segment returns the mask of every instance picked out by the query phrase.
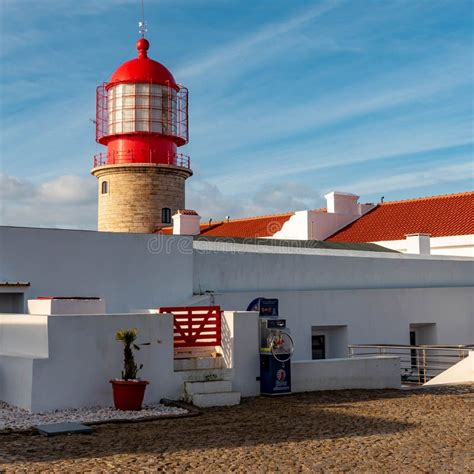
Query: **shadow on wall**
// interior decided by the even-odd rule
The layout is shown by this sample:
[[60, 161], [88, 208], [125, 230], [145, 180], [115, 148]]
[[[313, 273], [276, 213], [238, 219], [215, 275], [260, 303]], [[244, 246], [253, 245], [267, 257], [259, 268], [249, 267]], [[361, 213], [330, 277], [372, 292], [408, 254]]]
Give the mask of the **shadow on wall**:
[[[0, 449], [0, 456], [6, 462], [10, 459], [15, 462], [30, 462], [37, 461], [50, 462], [64, 459], [95, 458], [99, 459], [111, 456], [133, 453], [134, 457], [141, 454], [158, 455], [195, 451], [238, 448], [251, 450], [260, 445], [268, 447], [281, 443], [358, 437], [383, 436], [410, 430], [416, 427], [416, 423], [406, 422], [404, 416], [400, 416], [400, 420], [387, 419], [385, 415], [387, 408], [386, 404], [396, 404], [400, 412], [405, 410], [399, 406], [406, 402], [395, 399], [411, 397], [408, 393], [392, 390], [368, 391], [353, 390], [349, 391], [306, 393], [274, 398], [262, 397], [245, 399], [240, 407], [208, 409], [199, 417], [163, 420], [147, 423], [110, 425], [97, 428], [97, 433], [89, 437], [72, 437], [51, 443], [51, 439], [36, 437], [32, 446], [30, 436], [12, 435], [5, 437], [6, 442]], [[15, 443], [7, 443], [15, 437]], [[363, 402], [371, 400], [370, 406]]]
[[223, 317], [221, 319], [221, 345], [223, 357], [225, 362], [225, 366], [228, 368], [232, 368], [233, 337], [232, 332], [228, 322], [227, 318]]

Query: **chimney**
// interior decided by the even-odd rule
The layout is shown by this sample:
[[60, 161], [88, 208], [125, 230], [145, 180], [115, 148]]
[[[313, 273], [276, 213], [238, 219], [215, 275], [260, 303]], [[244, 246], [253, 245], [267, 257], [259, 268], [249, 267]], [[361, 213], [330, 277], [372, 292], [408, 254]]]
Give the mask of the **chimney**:
[[179, 210], [172, 216], [173, 222], [173, 235], [200, 235], [200, 220], [201, 218], [197, 212], [193, 210]]
[[413, 234], [407, 234], [405, 235], [407, 247], [407, 253], [412, 254], [418, 254], [429, 255], [431, 252], [431, 247], [430, 242], [431, 234], [427, 233], [415, 233]]
[[335, 191], [327, 194], [325, 196], [327, 203], [327, 212], [330, 213], [350, 215], [360, 215], [361, 213], [360, 207], [358, 203], [359, 196], [351, 193], [347, 193]]

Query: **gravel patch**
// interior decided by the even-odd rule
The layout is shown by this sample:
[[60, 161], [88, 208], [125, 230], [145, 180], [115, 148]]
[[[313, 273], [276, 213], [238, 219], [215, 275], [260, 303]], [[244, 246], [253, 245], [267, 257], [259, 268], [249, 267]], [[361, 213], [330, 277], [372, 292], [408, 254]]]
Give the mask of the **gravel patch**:
[[125, 411], [117, 410], [111, 407], [93, 407], [87, 408], [58, 410], [42, 413], [31, 413], [25, 410], [12, 406], [0, 401], [0, 431], [8, 429], [23, 430], [28, 429], [36, 425], [43, 424], [65, 422], [75, 422], [92, 424], [101, 422], [114, 421], [139, 420], [174, 415], [183, 415], [189, 412], [182, 408], [167, 406], [160, 404], [155, 404], [145, 405], [141, 411]]

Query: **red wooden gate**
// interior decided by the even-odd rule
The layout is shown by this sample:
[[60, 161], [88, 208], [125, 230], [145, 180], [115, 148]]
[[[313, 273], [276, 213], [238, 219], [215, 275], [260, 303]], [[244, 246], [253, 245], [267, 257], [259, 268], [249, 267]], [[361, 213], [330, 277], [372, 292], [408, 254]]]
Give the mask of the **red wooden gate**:
[[172, 313], [174, 316], [174, 348], [186, 347], [221, 346], [221, 311], [220, 306], [195, 306], [193, 307], [163, 307], [159, 309], [159, 313]]

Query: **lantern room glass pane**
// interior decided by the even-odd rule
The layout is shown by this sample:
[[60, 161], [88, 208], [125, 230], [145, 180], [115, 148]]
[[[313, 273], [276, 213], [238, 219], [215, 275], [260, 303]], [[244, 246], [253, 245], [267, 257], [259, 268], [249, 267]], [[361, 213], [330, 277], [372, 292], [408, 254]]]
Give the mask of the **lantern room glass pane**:
[[108, 134], [144, 132], [162, 133], [176, 135], [178, 130], [178, 113], [177, 92], [170, 87], [154, 84], [139, 83], [135, 84], [119, 84], [109, 88], [107, 112], [108, 116]]
[[135, 84], [135, 90], [136, 94], [150, 95], [150, 84], [138, 83], [139, 84]]

